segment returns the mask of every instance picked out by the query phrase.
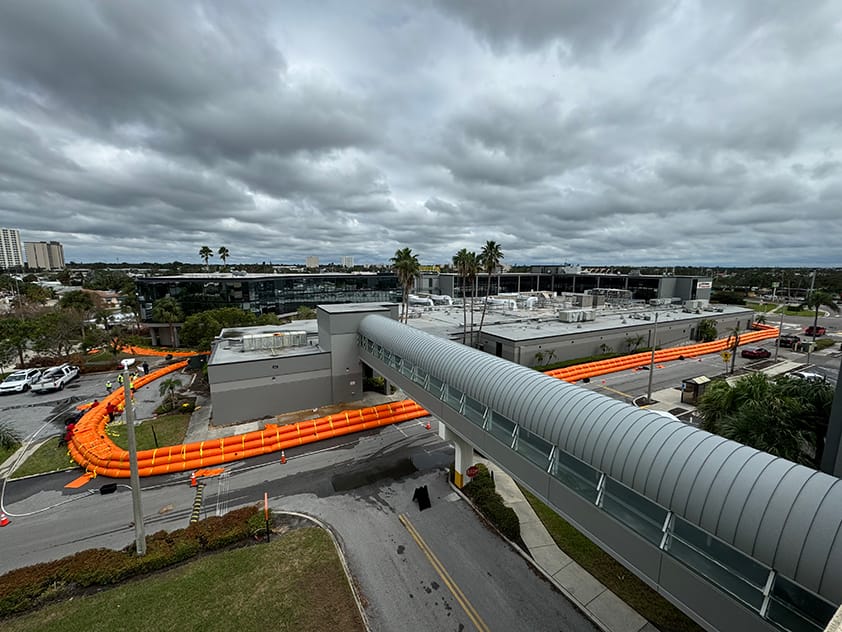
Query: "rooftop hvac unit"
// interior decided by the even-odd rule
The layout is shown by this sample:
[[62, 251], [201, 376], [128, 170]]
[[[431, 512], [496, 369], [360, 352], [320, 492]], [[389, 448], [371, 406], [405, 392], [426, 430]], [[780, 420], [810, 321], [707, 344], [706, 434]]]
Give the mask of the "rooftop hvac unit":
[[581, 310], [582, 314], [582, 321], [594, 321], [596, 316], [596, 309], [585, 309]]
[[305, 331], [286, 331], [281, 332], [243, 336], [243, 351], [264, 351], [275, 352], [283, 348], [290, 347], [303, 346], [307, 344], [307, 335]]

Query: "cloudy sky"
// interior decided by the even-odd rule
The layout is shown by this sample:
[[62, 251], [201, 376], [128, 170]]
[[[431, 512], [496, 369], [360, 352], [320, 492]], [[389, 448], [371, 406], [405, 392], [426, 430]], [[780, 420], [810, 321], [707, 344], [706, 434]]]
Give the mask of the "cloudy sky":
[[20, 229], [23, 241], [59, 239], [71, 261], [197, 261], [200, 246], [228, 247], [231, 263], [261, 261], [299, 263], [316, 254], [324, 264], [349, 254], [358, 263], [384, 263], [399, 247], [410, 246], [423, 264], [446, 262], [462, 247], [478, 251], [487, 239], [500, 243], [507, 263], [766, 265], [842, 266], [842, 5], [836, 0], [801, 3], [784, 0], [550, 0], [255, 2], [5, 0], [0, 6], [0, 226]]

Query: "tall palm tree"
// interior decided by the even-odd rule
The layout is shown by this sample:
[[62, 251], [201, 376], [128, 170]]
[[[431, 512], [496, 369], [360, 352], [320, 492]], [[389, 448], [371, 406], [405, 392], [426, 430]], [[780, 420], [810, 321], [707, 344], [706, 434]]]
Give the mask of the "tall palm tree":
[[404, 322], [408, 322], [408, 311], [409, 293], [413, 286], [420, 269], [420, 265], [417, 256], [413, 254], [411, 248], [406, 247], [396, 251], [391, 261], [402, 289], [403, 318]]
[[205, 264], [206, 272], [208, 269], [208, 264], [209, 258], [213, 256], [213, 251], [206, 245], [201, 247], [199, 251], [199, 255], [203, 260]]
[[218, 255], [222, 261], [224, 267], [230, 255], [229, 251], [226, 246], [221, 246], [218, 250]]
[[804, 303], [805, 307], [814, 309], [813, 335], [812, 338], [815, 343], [817, 328], [817, 323], [821, 306], [826, 306], [835, 312], [839, 311], [840, 307], [835, 301], [835, 296], [831, 293], [823, 289], [819, 289], [811, 292], [806, 299]]
[[494, 241], [486, 241], [478, 258], [479, 264], [481, 268], [487, 275], [487, 283], [485, 300], [483, 304], [481, 319], [477, 336], [481, 337], [482, 330], [486, 313], [490, 293], [492, 277], [493, 272], [498, 268], [504, 256], [501, 247]]
[[469, 292], [467, 288], [471, 288], [470, 292], [471, 300], [471, 331], [473, 336], [473, 300], [474, 292], [473, 288], [479, 267], [476, 253], [463, 248], [453, 257], [453, 264], [462, 281], [463, 323], [463, 344], [468, 344], [467, 329], [467, 308]]

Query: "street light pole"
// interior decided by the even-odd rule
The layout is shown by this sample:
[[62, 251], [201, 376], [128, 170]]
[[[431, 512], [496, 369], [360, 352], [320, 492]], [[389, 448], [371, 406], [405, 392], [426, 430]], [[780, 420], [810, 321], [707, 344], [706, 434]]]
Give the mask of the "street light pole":
[[655, 315], [651, 351], [647, 395], [647, 404], [652, 404], [652, 390], [653, 376], [655, 365], [655, 352], [657, 344], [657, 335], [658, 313], [656, 310]]
[[[811, 355], [812, 349], [815, 344], [816, 338], [816, 326], [814, 326], [812, 330], [812, 341], [808, 345], [806, 363], [810, 365]], [[809, 292], [807, 296], [807, 304], [809, 305], [813, 294], [816, 274], [817, 270], [814, 270], [811, 276], [811, 283]]]
[[780, 346], [780, 341], [782, 332], [784, 313], [786, 310], [785, 305], [781, 310], [781, 314], [780, 318], [779, 329], [775, 351], [774, 361], [778, 359], [778, 354]]
[[143, 556], [146, 552], [146, 545], [140, 491], [139, 471], [137, 457], [137, 449], [134, 428], [134, 414], [131, 387], [131, 380], [128, 369], [134, 362], [134, 359], [122, 359], [124, 396], [130, 468], [130, 479], [135, 530], [137, 556]]

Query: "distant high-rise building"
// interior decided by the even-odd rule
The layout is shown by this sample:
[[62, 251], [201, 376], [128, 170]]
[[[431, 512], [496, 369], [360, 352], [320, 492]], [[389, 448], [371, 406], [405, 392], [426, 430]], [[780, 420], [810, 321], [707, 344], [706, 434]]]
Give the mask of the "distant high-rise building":
[[24, 264], [23, 251], [21, 245], [20, 234], [18, 229], [0, 228], [0, 269], [17, 268], [22, 268]]
[[62, 244], [55, 241], [47, 242], [42, 241], [38, 242], [24, 242], [27, 266], [33, 270], [59, 270], [64, 269], [65, 265]]
[[345, 268], [354, 268], [354, 256], [341, 256], [341, 266]]
[[319, 260], [318, 256], [307, 256], [305, 263], [306, 268], [311, 269], [319, 269]]

